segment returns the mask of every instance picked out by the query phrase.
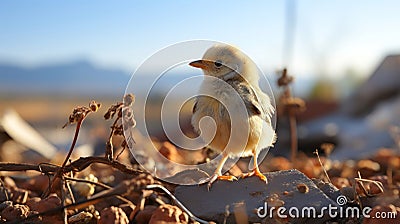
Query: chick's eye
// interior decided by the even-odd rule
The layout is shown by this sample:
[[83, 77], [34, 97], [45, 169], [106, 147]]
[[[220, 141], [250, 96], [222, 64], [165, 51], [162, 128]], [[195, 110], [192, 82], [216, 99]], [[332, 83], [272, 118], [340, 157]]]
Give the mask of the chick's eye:
[[214, 62], [215, 66], [219, 68], [220, 67], [222, 66], [222, 62], [218, 60]]

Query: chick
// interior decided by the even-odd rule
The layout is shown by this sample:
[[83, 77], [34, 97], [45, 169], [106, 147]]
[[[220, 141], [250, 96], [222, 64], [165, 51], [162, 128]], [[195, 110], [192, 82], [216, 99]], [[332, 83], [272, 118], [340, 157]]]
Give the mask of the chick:
[[[261, 90], [258, 83], [260, 76], [257, 67], [249, 57], [233, 46], [222, 44], [217, 44], [208, 49], [201, 60], [193, 61], [188, 65], [202, 69], [205, 78], [200, 87], [199, 94], [196, 98], [191, 121], [194, 128], [200, 135], [202, 130], [207, 132], [207, 129], [201, 130], [199, 124], [201, 119], [205, 117], [210, 117], [214, 120], [216, 128], [215, 134], [207, 147], [221, 153], [222, 156], [213, 175], [207, 180], [209, 188], [217, 179], [233, 181], [237, 178], [233, 176], [226, 176], [222, 175], [222, 169], [227, 159], [231, 156], [253, 156], [254, 165], [252, 172], [243, 175], [242, 177], [257, 176], [263, 181], [267, 182], [267, 178], [261, 173], [258, 167], [257, 160], [258, 153], [263, 149], [272, 146], [276, 140], [276, 135], [274, 129], [271, 124], [271, 117], [274, 112], [274, 108], [271, 103], [269, 96]], [[248, 133], [244, 132], [243, 135], [245, 142], [244, 147], [236, 147], [228, 144], [231, 134], [234, 129], [239, 130], [244, 127], [232, 127], [231, 117], [228, 112], [227, 108], [222, 104], [223, 100], [226, 105], [241, 103], [245, 106], [246, 113], [239, 116], [248, 124]], [[232, 87], [240, 97], [234, 97], [231, 91]], [[206, 79], [206, 77], [212, 77], [212, 79]], [[207, 133], [201, 135], [208, 136]]]

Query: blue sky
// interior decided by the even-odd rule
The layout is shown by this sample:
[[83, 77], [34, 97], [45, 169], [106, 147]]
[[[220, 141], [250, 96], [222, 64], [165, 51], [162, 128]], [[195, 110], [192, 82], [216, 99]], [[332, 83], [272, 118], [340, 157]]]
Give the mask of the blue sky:
[[[121, 68], [131, 71], [150, 55], [159, 49], [177, 42], [194, 39], [210, 39], [234, 44], [246, 52], [261, 67], [268, 71], [273, 71], [283, 65], [283, 52], [285, 17], [285, 7], [288, 1], [127, 1], [13, 1], [0, 1], [0, 62], [7, 62], [29, 66], [83, 59], [87, 59], [100, 66]], [[329, 75], [330, 77], [343, 76], [348, 69], [353, 69], [366, 76], [387, 53], [400, 53], [400, 13], [400, 2], [395, 0], [319, 1], [305, 0], [295, 2], [297, 6], [293, 56], [290, 68], [292, 72], [303, 75]]]

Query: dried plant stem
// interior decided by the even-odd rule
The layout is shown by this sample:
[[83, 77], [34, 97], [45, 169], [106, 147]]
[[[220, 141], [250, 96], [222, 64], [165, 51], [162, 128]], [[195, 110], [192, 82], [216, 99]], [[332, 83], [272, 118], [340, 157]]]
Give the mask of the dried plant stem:
[[[65, 183], [65, 187], [68, 191], [69, 194], [71, 198], [71, 202], [74, 203], [76, 202], [75, 197], [72, 190], [70, 185], [68, 181], [63, 182]], [[65, 178], [63, 179], [67, 180], [67, 178]]]
[[291, 161], [294, 165], [296, 160], [298, 147], [297, 132], [297, 122], [295, 113], [291, 108], [289, 114], [290, 129], [291, 147]]
[[83, 119], [77, 123], [74, 136], [73, 141], [70, 148], [68, 153], [61, 167], [60, 172], [62, 171], [66, 164], [69, 160], [77, 141], [79, 133], [83, 120]]
[[6, 199], [8, 201], [9, 200], [9, 196], [7, 191], [6, 186], [3, 180], [0, 178], [0, 183]]
[[[65, 206], [65, 201], [66, 197], [65, 192], [65, 188], [64, 184], [65, 182], [63, 178], [60, 178], [61, 182], [60, 191], [61, 189], [61, 206]], [[67, 208], [63, 209], [62, 213], [63, 217], [63, 220], [64, 224], [68, 224], [67, 209], [65, 209]]]
[[283, 88], [283, 93], [280, 99], [284, 113], [288, 116], [289, 120], [290, 130], [291, 153], [290, 158], [293, 165], [295, 167], [298, 148], [297, 123], [296, 117], [297, 113], [305, 110], [305, 104], [303, 100], [299, 98], [295, 98], [293, 97], [289, 86], [294, 80], [293, 76], [289, 76], [286, 68], [284, 68], [281, 73], [281, 77], [278, 80], [278, 86]]
[[[75, 197], [72, 190], [69, 182], [67, 181], [65, 181], [65, 186], [69, 193], [71, 198], [72, 203], [75, 203], [76, 202]], [[67, 178], [69, 177], [67, 176], [66, 177], [65, 175], [64, 180], [69, 180]], [[73, 177], [73, 173], [71, 172], [70, 171], [70, 176]]]
[[122, 155], [125, 150], [125, 147], [123, 147], [117, 155], [115, 159], [118, 160], [121, 155]]
[[366, 196], [371, 197], [376, 196], [374, 195], [369, 193], [363, 183], [364, 182], [368, 183], [373, 184], [379, 188], [381, 192], [384, 192], [384, 188], [382, 183], [379, 181], [371, 180], [367, 179], [363, 179], [361, 176], [360, 172], [358, 170], [358, 178], [355, 178], [355, 180], [359, 185], [363, 191]]
[[114, 149], [112, 141], [113, 137], [115, 133], [115, 128], [117, 124], [118, 120], [119, 122], [120, 117], [117, 117], [114, 121], [111, 127], [111, 130], [109, 138], [106, 144], [107, 144], [106, 151], [106, 156], [111, 162], [114, 158]]
[[[87, 183], [102, 187], [102, 188], [107, 189], [111, 189], [113, 188], [105, 184], [98, 182], [96, 182], [88, 180], [75, 178], [69, 177], [65, 177], [66, 180], [80, 182]], [[124, 202], [128, 204], [131, 209], [133, 210], [135, 209], [135, 205], [129, 200], [121, 196], [117, 195], [116, 198], [117, 198]], [[72, 202], [75, 203], [75, 202], [76, 201]]]
[[69, 160], [77, 141], [79, 133], [82, 123], [85, 117], [83, 117], [83, 119], [79, 120], [77, 123], [76, 127], [75, 132], [71, 146], [67, 155], [63, 163], [54, 176], [52, 181], [48, 189], [43, 196], [45, 197], [49, 195], [53, 188], [56, 181], [63, 173], [64, 169], [66, 165]]
[[[97, 163], [108, 165], [125, 173], [129, 174], [138, 175], [143, 173], [147, 173], [147, 172], [129, 167], [122, 163], [118, 161], [110, 161], [106, 158], [102, 157], [82, 157], [65, 166], [63, 170], [64, 173], [73, 171], [77, 172], [81, 171], [85, 169], [91, 165]], [[23, 171], [32, 170], [40, 172], [46, 174], [50, 174], [56, 172], [59, 168], [59, 166], [52, 164], [42, 164], [38, 165], [22, 163], [14, 163], [0, 162], [0, 171]]]
[[317, 157], [321, 167], [322, 167], [323, 170], [326, 177], [330, 184], [331, 183], [332, 183], [326, 170], [321, 160], [317, 149], [316, 149], [314, 153], [315, 153]]
[[142, 190], [141, 194], [140, 195], [139, 201], [137, 205], [134, 210], [133, 210], [131, 215], [133, 219], [136, 215], [137, 215], [139, 211], [143, 211], [144, 209], [145, 204], [147, 197], [148, 197], [154, 192], [151, 190]]

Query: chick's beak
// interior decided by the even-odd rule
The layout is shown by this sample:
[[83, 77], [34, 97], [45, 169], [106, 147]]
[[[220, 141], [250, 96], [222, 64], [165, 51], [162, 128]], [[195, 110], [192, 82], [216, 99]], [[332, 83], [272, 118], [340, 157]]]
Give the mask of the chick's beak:
[[207, 62], [203, 60], [196, 60], [198, 61], [194, 61], [188, 64], [190, 65], [190, 66], [202, 69], [206, 69], [207, 67]]

